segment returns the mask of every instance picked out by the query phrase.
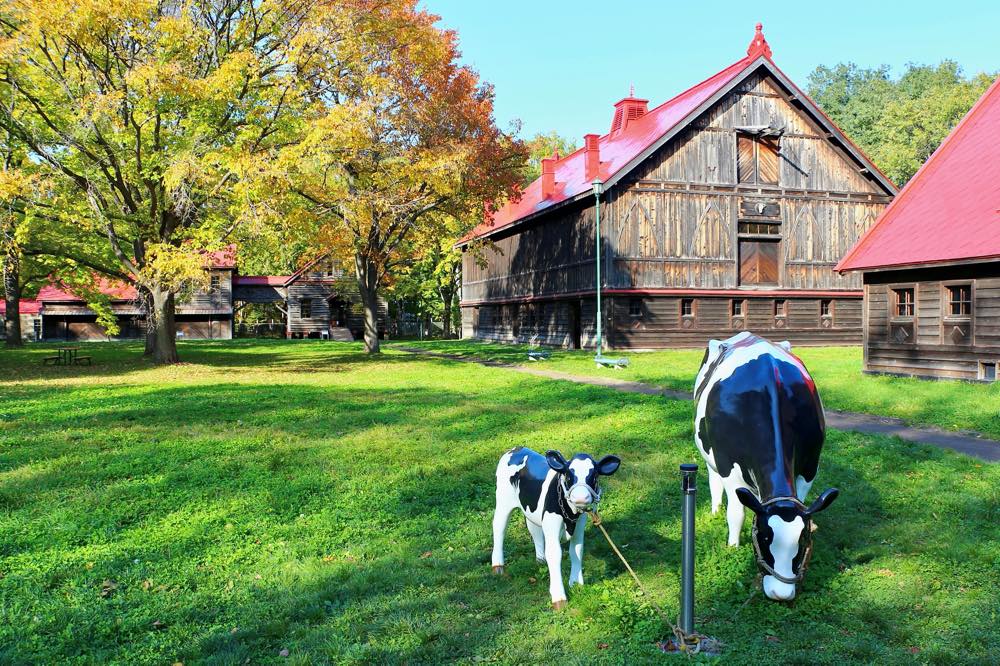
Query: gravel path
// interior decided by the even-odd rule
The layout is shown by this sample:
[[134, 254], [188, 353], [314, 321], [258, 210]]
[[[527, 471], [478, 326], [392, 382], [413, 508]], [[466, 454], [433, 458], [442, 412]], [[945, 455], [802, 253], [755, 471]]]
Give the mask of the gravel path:
[[[840, 430], [900, 437], [905, 440], [949, 449], [990, 462], [1000, 462], [1000, 442], [974, 432], [953, 432], [927, 426], [911, 426], [901, 419], [825, 409], [827, 426]], [[540, 377], [608, 388], [620, 391], [648, 395], [662, 395], [670, 399], [689, 400], [693, 397], [690, 392], [667, 389], [654, 385], [608, 377], [584, 376], [546, 369], [539, 366], [530, 366], [478, 359], [402, 346], [392, 347], [401, 351], [451, 360], [502, 368]]]

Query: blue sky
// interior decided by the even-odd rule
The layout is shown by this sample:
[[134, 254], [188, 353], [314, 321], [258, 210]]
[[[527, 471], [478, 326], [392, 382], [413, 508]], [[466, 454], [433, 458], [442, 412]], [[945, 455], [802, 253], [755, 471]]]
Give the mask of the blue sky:
[[422, 6], [441, 17], [440, 25], [458, 31], [464, 60], [496, 87], [496, 119], [505, 129], [514, 118], [522, 121], [522, 138], [554, 129], [581, 142], [584, 133], [608, 131], [613, 103], [627, 94], [630, 84], [654, 106], [744, 56], [757, 22], [762, 22], [777, 64], [804, 89], [808, 75], [817, 65], [851, 61], [865, 67], [888, 63], [897, 74], [907, 62], [936, 63], [946, 58], [958, 61], [967, 73], [1000, 71], [1000, 2], [894, 2], [842, 0], [830, 3], [753, 3], [592, 0], [421, 0]]

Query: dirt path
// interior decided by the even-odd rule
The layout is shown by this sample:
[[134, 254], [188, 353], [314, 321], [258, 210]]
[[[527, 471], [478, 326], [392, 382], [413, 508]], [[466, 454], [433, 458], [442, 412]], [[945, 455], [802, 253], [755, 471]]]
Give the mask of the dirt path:
[[[990, 462], [1000, 462], [1000, 442], [973, 432], [952, 432], [929, 426], [911, 426], [901, 419], [825, 409], [827, 426], [840, 430], [900, 437], [905, 440], [949, 449]], [[527, 366], [479, 359], [400, 346], [393, 346], [396, 350], [451, 360], [507, 369], [539, 377], [603, 387], [625, 392], [649, 395], [662, 395], [670, 399], [689, 400], [693, 397], [690, 393], [612, 377], [599, 377], [585, 376], [545, 369], [537, 366]]]

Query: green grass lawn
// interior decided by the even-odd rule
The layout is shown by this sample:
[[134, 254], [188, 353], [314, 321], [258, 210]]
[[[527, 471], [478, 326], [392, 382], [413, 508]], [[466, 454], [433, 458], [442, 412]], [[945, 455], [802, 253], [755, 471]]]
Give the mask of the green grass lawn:
[[[950, 430], [972, 430], [1000, 440], [1000, 383], [986, 384], [955, 381], [936, 381], [861, 374], [862, 352], [861, 347], [797, 347], [792, 350], [802, 359], [817, 383], [824, 405], [828, 408], [902, 418], [912, 424], [931, 425]], [[644, 382], [669, 388], [690, 391], [705, 350], [684, 349], [637, 353], [608, 352], [609, 357], [629, 357], [630, 367], [623, 369], [598, 368], [593, 361], [593, 351], [553, 350], [551, 359], [538, 366], [583, 375], [599, 375]], [[399, 344], [440, 352], [521, 364], [533, 363], [526, 359], [527, 346], [466, 341], [428, 341]]]
[[[657, 601], [676, 613], [680, 549], [678, 463], [695, 460], [690, 403], [542, 379], [500, 369], [392, 352], [370, 360], [353, 343], [249, 342], [180, 344], [181, 365], [156, 369], [139, 360], [136, 345], [94, 344], [94, 367], [43, 367], [44, 345], [0, 354], [0, 663], [243, 664], [500, 662], [505, 663], [666, 663], [653, 643], [669, 634], [596, 530], [588, 531], [584, 570], [588, 586], [571, 590], [568, 610], [550, 611], [546, 573], [536, 562], [524, 521], [513, 520], [508, 535], [508, 577], [496, 578], [489, 569], [494, 468], [501, 453], [515, 445], [621, 455], [622, 470], [605, 484], [605, 523]], [[697, 627], [724, 641], [730, 663], [999, 663], [1000, 650], [1000, 468], [949, 452], [884, 438], [830, 432], [816, 489], [839, 485], [842, 497], [819, 518], [815, 555], [800, 597], [788, 606], [752, 596], [755, 570], [750, 546], [725, 547], [725, 518], [709, 514], [706, 476], [701, 472], [698, 500]]]

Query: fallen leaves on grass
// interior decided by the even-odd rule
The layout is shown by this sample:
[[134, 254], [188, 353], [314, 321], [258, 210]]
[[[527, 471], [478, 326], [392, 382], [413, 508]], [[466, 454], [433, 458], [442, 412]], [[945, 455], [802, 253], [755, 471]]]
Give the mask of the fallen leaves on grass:
[[118, 587], [117, 583], [111, 579], [105, 579], [102, 584], [100, 594], [101, 598], [109, 598], [115, 591]]

